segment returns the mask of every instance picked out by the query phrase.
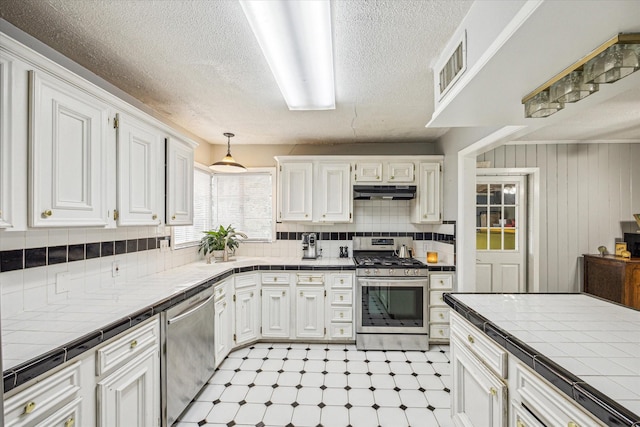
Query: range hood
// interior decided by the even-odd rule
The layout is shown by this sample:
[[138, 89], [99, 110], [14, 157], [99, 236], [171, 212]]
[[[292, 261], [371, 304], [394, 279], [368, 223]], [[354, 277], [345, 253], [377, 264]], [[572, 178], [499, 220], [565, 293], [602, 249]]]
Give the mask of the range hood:
[[382, 199], [387, 200], [409, 200], [415, 198], [416, 190], [417, 186], [413, 185], [409, 186], [405, 185], [354, 185], [353, 190], [354, 200], [378, 200]]

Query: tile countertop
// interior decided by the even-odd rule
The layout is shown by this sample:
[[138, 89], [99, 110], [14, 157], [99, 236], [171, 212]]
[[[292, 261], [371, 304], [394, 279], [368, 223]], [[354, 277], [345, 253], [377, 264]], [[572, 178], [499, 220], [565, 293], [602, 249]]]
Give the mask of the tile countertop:
[[[255, 270], [298, 270], [327, 269], [331, 270], [354, 269], [352, 258], [321, 258], [317, 260], [303, 260], [299, 258], [251, 257], [238, 257], [235, 261], [207, 264], [201, 261], [137, 279], [112, 288], [104, 288], [58, 303], [49, 304], [36, 310], [26, 311], [14, 316], [2, 319], [2, 338], [3, 374], [6, 391], [32, 378], [31, 374], [25, 376], [24, 380], [20, 378], [20, 371], [38, 363], [45, 358], [49, 361], [57, 358], [56, 364], [62, 363], [131, 326], [134, 316], [137, 323], [183, 300], [187, 291], [213, 279], [222, 280], [226, 275]], [[90, 335], [95, 335], [92, 346], [87, 347], [86, 343]], [[113, 335], [100, 332], [112, 326]], [[47, 369], [43, 367], [40, 373]]]
[[576, 398], [577, 394], [587, 395], [594, 390], [605, 398], [603, 407], [607, 406], [606, 397], [630, 411], [635, 422], [640, 421], [640, 367], [640, 311], [615, 304], [584, 294], [447, 294], [444, 299], [450, 306], [473, 323], [499, 344], [511, 352], [538, 372], [544, 368], [539, 361], [549, 360], [565, 371], [566, 388], [561, 390], [580, 403], [582, 399]]

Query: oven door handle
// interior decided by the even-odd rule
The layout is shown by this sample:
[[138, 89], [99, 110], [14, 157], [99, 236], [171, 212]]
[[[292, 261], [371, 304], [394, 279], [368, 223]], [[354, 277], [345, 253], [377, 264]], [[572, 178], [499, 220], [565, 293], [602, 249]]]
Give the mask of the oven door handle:
[[424, 283], [429, 282], [427, 278], [412, 279], [398, 278], [380, 279], [358, 278], [358, 282], [365, 283], [388, 283], [393, 282], [393, 286], [401, 286], [402, 284], [419, 283]]

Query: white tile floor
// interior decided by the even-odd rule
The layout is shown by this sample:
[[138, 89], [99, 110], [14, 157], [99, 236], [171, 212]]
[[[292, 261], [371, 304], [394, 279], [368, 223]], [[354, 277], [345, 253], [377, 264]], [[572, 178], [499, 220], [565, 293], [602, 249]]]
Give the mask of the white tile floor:
[[287, 343], [281, 344], [258, 343], [250, 347], [232, 352], [219, 368], [209, 382], [173, 427], [274, 426], [374, 427], [379, 426], [447, 427], [452, 425], [449, 412], [451, 382], [448, 346], [432, 346], [429, 352], [413, 351], [357, 351], [353, 345]]

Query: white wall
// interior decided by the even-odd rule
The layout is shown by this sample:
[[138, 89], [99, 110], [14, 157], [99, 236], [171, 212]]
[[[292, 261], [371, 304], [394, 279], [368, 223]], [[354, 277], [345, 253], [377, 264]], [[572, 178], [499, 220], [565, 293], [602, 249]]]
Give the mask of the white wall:
[[[632, 213], [640, 213], [640, 143], [626, 144], [594, 144], [508, 145], [497, 148], [478, 156], [478, 161], [491, 161], [491, 168], [518, 167], [539, 167], [540, 173], [540, 292], [572, 292], [580, 290], [582, 273], [581, 254], [596, 253], [599, 246], [604, 245], [613, 253], [615, 240], [624, 237], [621, 222], [633, 221]], [[628, 231], [628, 222], [623, 231]]]

